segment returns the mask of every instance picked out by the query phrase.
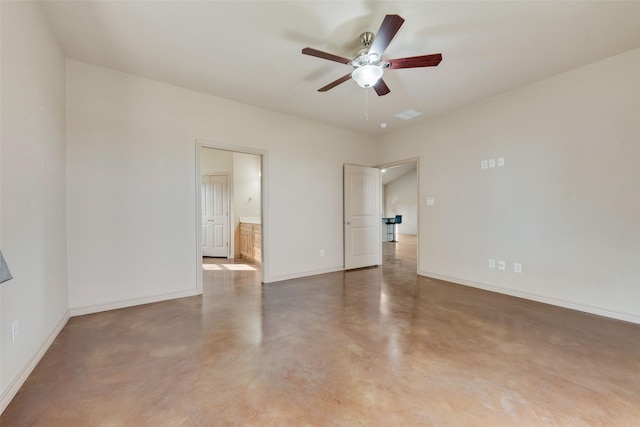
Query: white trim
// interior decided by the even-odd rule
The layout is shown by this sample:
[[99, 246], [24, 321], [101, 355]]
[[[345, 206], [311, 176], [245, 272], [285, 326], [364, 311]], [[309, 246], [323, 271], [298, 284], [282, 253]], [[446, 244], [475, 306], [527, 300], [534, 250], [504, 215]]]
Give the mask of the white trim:
[[269, 282], [264, 281], [264, 283], [271, 283], [286, 280], [308, 277], [322, 274], [331, 273], [339, 271], [347, 271], [341, 266], [332, 267], [316, 270], [311, 271], [288, 274], [277, 276], [271, 277]]
[[53, 329], [45, 338], [35, 352], [4, 391], [0, 399], [0, 414], [4, 411], [19, 390], [26, 381], [41, 359], [68, 321], [70, 317], [70, 311], [66, 310], [61, 318]]
[[594, 306], [582, 304], [564, 300], [523, 291], [515, 290], [498, 286], [486, 284], [469, 280], [456, 278], [429, 272], [421, 271], [419, 275], [453, 283], [517, 297], [561, 307], [619, 320], [640, 324], [640, 317], [634, 314], [616, 311]]
[[[177, 292], [146, 297], [123, 300], [109, 303], [70, 308], [70, 312], [72, 317], [118, 309], [141, 305], [157, 302], [200, 295], [193, 289]], [[200, 269], [202, 269], [202, 264], [200, 264]]]
[[390, 168], [392, 167], [406, 165], [414, 163], [418, 164], [420, 160], [420, 157], [411, 157], [413, 158], [402, 159], [404, 160], [399, 160], [391, 162], [384, 163], [377, 166], [375, 167], [382, 168]]
[[200, 224], [201, 203], [200, 198], [201, 191], [200, 187], [201, 183], [201, 164], [200, 153], [202, 148], [210, 148], [261, 156], [261, 198], [262, 248], [262, 260], [261, 265], [262, 279], [262, 283], [267, 283], [275, 280], [270, 278], [269, 255], [269, 238], [268, 179], [269, 175], [268, 162], [268, 151], [261, 149], [223, 143], [201, 139], [195, 139], [195, 158], [196, 222], [196, 294], [202, 294], [203, 290], [202, 261], [202, 248]]

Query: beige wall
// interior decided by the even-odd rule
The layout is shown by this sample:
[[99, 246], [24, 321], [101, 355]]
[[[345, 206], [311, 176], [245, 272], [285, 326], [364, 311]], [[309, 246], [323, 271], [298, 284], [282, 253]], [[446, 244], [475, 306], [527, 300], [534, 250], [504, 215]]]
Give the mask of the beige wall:
[[[639, 250], [640, 234], [640, 119], [640, 48], [507, 93], [381, 138], [377, 146], [377, 164], [420, 156], [420, 273], [628, 320], [640, 322]], [[481, 160], [505, 157], [505, 166], [481, 170]], [[507, 261], [507, 271], [492, 270], [487, 267], [489, 258]], [[522, 263], [523, 273], [513, 272], [513, 262]], [[426, 206], [426, 199], [435, 196], [435, 206]]]
[[[65, 82], [64, 59], [61, 49], [50, 33], [37, 2], [1, 2], [1, 65], [1, 185], [1, 214], [0, 243], [14, 279], [0, 285], [1, 303], [1, 325], [0, 378], [3, 410], [68, 318], [65, 186], [65, 151], [64, 108]], [[11, 342], [11, 323], [18, 319], [19, 328], [16, 342]]]
[[202, 148], [200, 157], [201, 165], [201, 171], [203, 175], [208, 174], [233, 174], [233, 152], [229, 151], [212, 149], [210, 148]]
[[[193, 294], [196, 290], [195, 160], [196, 141], [255, 148], [267, 152], [269, 162], [266, 191], [269, 195], [266, 217], [270, 218], [263, 243], [267, 256], [264, 268], [265, 282], [341, 269], [343, 264], [342, 221], [342, 163], [374, 164], [374, 155], [370, 139], [356, 133], [264, 110], [72, 60], [67, 60], [67, 128], [69, 283], [70, 305], [74, 314], [158, 299]], [[325, 257], [320, 257], [319, 248], [325, 249]]]
[[236, 203], [236, 215], [238, 218], [243, 217], [259, 217], [261, 214], [261, 177], [260, 156], [251, 154], [239, 153], [234, 153], [233, 159], [234, 165], [234, 195]]
[[253, 154], [238, 153], [234, 153], [233, 157], [234, 171], [233, 187], [234, 213], [233, 235], [235, 241], [234, 250], [236, 258], [240, 256], [240, 232], [239, 227], [240, 219], [248, 217], [253, 218], [261, 218], [261, 157]]
[[418, 191], [417, 184], [417, 170], [413, 169], [395, 180], [390, 182], [384, 186], [384, 217], [393, 217], [396, 215], [402, 215], [402, 223], [397, 226], [397, 233], [402, 234], [413, 235], [417, 234], [418, 196], [417, 195]]

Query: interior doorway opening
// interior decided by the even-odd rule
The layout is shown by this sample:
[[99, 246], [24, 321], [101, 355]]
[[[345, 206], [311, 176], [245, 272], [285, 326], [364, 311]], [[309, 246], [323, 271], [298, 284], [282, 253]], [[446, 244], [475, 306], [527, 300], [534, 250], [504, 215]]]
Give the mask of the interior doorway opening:
[[[197, 288], [200, 294], [204, 292], [206, 280], [207, 287], [216, 282], [216, 275], [245, 275], [250, 273], [253, 278], [252, 282], [262, 283], [264, 276], [263, 226], [264, 222], [263, 207], [266, 203], [264, 195], [265, 154], [258, 150], [246, 149], [211, 143], [196, 142], [197, 156], [197, 228], [196, 244]], [[245, 232], [249, 227], [251, 232], [250, 236]]]
[[417, 264], [419, 249], [419, 202], [418, 175], [419, 171], [417, 158], [380, 166], [381, 172], [381, 196], [382, 230], [381, 236], [383, 252], [382, 262], [384, 266], [385, 259], [399, 259], [403, 258], [416, 263], [416, 274], [418, 270]]

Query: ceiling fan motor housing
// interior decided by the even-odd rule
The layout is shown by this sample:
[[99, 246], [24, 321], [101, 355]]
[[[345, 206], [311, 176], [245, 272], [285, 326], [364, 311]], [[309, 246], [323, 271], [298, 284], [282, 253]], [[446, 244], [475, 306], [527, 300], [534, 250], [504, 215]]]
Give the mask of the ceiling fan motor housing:
[[[352, 64], [356, 68], [364, 65], [373, 63], [378, 59], [378, 55], [369, 55], [370, 47], [375, 37], [374, 33], [370, 32], [365, 32], [360, 35], [360, 39], [361, 47], [354, 52]], [[371, 56], [375, 56], [372, 59]]]

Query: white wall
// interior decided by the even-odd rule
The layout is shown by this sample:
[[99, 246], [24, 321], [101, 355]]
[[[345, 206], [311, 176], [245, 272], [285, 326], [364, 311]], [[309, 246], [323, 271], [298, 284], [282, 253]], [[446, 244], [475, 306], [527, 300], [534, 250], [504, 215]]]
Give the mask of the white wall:
[[418, 190], [417, 185], [417, 170], [413, 169], [395, 180], [390, 182], [384, 186], [384, 217], [393, 217], [396, 215], [402, 215], [402, 223], [397, 226], [397, 234], [417, 235], [417, 217], [418, 211], [417, 207], [418, 199], [417, 194]]
[[[2, 41], [1, 46], [1, 124], [1, 215], [0, 243], [14, 279], [1, 285], [1, 369], [2, 411], [39, 359], [68, 317], [66, 238], [64, 96], [65, 75], [63, 54], [41, 13], [39, 4], [32, 2], [1, 2]], [[15, 343], [11, 342], [11, 323], [15, 318], [19, 323], [19, 334]]]
[[239, 153], [234, 153], [233, 157], [234, 171], [233, 187], [234, 197], [234, 226], [233, 226], [235, 241], [235, 257], [240, 256], [240, 234], [239, 227], [240, 219], [244, 217], [261, 217], [261, 157], [253, 154]]
[[[265, 282], [341, 269], [343, 264], [342, 239], [342, 163], [373, 164], [374, 156], [370, 139], [356, 133], [268, 111], [72, 60], [67, 60], [67, 123], [69, 284], [70, 304], [74, 313], [87, 312], [149, 300], [192, 294], [196, 289], [195, 193], [195, 140], [260, 149], [268, 151], [269, 224], [264, 244], [268, 262], [264, 266]], [[325, 248], [326, 257], [319, 257], [319, 248]]]
[[[633, 321], [640, 322], [640, 245], [640, 167], [640, 48], [504, 94], [402, 131], [382, 137], [378, 144], [378, 164], [420, 155], [420, 273], [438, 277]], [[481, 159], [505, 157], [506, 165], [481, 171]], [[488, 258], [507, 261], [507, 271], [489, 270]], [[513, 262], [523, 263], [523, 274], [513, 273]], [[435, 196], [435, 206], [426, 206], [426, 196]]]
[[260, 156], [251, 154], [239, 153], [234, 153], [233, 159], [234, 165], [234, 194], [236, 205], [236, 217], [259, 217], [261, 213], [261, 179]]
[[200, 157], [201, 165], [201, 171], [203, 175], [210, 174], [221, 174], [228, 173], [230, 176], [233, 172], [233, 157], [234, 153], [230, 151], [220, 150], [208, 148], [202, 148]]

